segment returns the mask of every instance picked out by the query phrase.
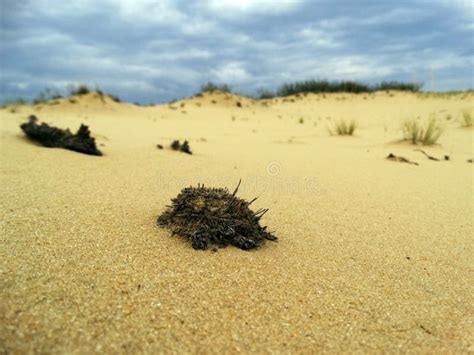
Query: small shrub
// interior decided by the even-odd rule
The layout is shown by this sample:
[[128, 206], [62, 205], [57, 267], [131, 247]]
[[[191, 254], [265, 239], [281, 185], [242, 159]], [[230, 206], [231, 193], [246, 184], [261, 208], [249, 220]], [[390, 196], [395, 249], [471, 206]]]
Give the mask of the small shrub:
[[330, 134], [333, 135], [353, 135], [353, 132], [354, 134], [356, 128], [356, 124], [354, 120], [346, 121], [344, 120], [340, 120], [335, 122], [333, 127], [332, 129], [330, 128], [328, 129]]
[[121, 99], [117, 96], [110, 94], [109, 93], [110, 98], [115, 102], [120, 103], [121, 101]]
[[464, 127], [472, 127], [473, 125], [473, 117], [469, 111], [464, 111], [462, 112], [461, 121], [461, 125]]
[[295, 95], [301, 93], [317, 93], [340, 92], [349, 92], [353, 93], [368, 92], [372, 91], [369, 85], [352, 81], [330, 82], [326, 80], [309, 80], [307, 81], [303, 81], [292, 83], [285, 83], [279, 88], [277, 92], [278, 96], [286, 96]]
[[230, 93], [232, 93], [231, 87], [229, 85], [225, 84], [216, 84], [210, 81], [201, 86], [201, 93], [208, 92], [220, 91]]
[[436, 118], [432, 116], [423, 124], [419, 119], [413, 118], [405, 120], [402, 125], [402, 130], [404, 135], [404, 139], [409, 141], [413, 144], [431, 145], [435, 144], [443, 132], [443, 130]]
[[57, 89], [51, 88], [45, 88], [33, 99], [32, 103], [35, 105], [47, 102], [48, 101], [57, 99], [62, 98], [62, 96]]
[[32, 100], [33, 105], [38, 105], [45, 102], [46, 100], [40, 95], [38, 95], [34, 100], [33, 98], [33, 102]]
[[[107, 93], [102, 90], [96, 84], [95, 90], [93, 91], [88, 87], [85, 85], [80, 85], [80, 86], [74, 89], [75, 88], [70, 88], [71, 95], [83, 95], [91, 92], [95, 92], [104, 104], [105, 102], [104, 98], [107, 96], [111, 98], [114, 102], [121, 102], [120, 98], [117, 96]], [[141, 106], [141, 104], [137, 102], [132, 103], [137, 106]]]
[[393, 81], [387, 82], [383, 82], [379, 84], [371, 85], [365, 83], [353, 81], [339, 81], [317, 80], [308, 80], [291, 83], [284, 83], [277, 91], [277, 96], [288, 96], [303, 93], [335, 93], [339, 92], [356, 93], [370, 93], [375, 91], [386, 90], [384, 91], [395, 90], [402, 91], [419, 92], [422, 86], [420, 83], [408, 83]]
[[417, 144], [419, 140], [421, 129], [421, 125], [418, 120], [417, 120], [413, 118], [412, 119], [408, 119], [404, 121], [402, 125], [402, 129], [405, 141], [406, 140], [411, 141], [412, 144]]
[[276, 93], [272, 92], [273, 91], [263, 89], [259, 89], [257, 93], [257, 99], [271, 99], [275, 97], [276, 95]]
[[407, 91], [414, 92], [419, 92], [422, 86], [422, 84], [418, 83], [412, 83], [406, 82], [408, 83], [393, 81], [385, 81], [373, 87], [374, 91], [389, 90]]
[[84, 95], [89, 93], [92, 91], [87, 85], [83, 84], [80, 84], [76, 86], [72, 85], [69, 88], [69, 92], [71, 96], [80, 95]]

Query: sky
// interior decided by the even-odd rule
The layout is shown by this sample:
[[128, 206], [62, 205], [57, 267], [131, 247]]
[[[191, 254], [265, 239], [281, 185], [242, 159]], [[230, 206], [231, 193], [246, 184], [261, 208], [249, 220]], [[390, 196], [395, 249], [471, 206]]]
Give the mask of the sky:
[[161, 102], [194, 94], [207, 81], [229, 84], [235, 92], [251, 94], [263, 88], [274, 89], [284, 83], [310, 79], [351, 80], [373, 83], [389, 80], [422, 82], [424, 90], [462, 90], [474, 87], [474, 0], [204, 0], [200, 1], [182, 0], [1, 0], [0, 51], [0, 101], [21, 97], [31, 99], [47, 86], [65, 92], [68, 85], [82, 83], [116, 95], [127, 101], [144, 103]]

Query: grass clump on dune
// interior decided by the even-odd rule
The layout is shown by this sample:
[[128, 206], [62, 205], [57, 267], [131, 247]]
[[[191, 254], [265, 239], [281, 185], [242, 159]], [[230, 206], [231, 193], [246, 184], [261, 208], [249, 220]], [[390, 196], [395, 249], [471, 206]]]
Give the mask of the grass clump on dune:
[[264, 89], [259, 89], [257, 92], [256, 98], [261, 100], [266, 99], [271, 99], [275, 97], [276, 97], [276, 93], [272, 91]]
[[355, 131], [357, 126], [356, 125], [355, 120], [353, 120], [347, 121], [342, 119], [335, 122], [332, 128], [328, 128], [329, 133], [332, 135], [347, 135], [352, 136]]
[[[43, 89], [30, 101], [24, 99], [20, 97], [14, 99], [4, 100], [3, 104], [4, 106], [11, 105], [19, 105], [28, 104], [39, 105], [43, 104], [66, 97], [69, 97], [70, 102], [74, 102], [72, 96], [79, 96], [84, 95], [96, 92], [103, 102], [104, 96], [109, 96], [113, 101], [117, 102], [121, 102], [120, 98], [111, 94], [105, 93], [96, 86], [96, 88], [92, 89], [88, 86], [84, 84], [68, 84], [65, 90], [60, 90], [56, 88], [52, 87], [47, 87]], [[66, 91], [65, 95], [62, 94]]]
[[373, 85], [370, 85], [365, 83], [353, 81], [339, 81], [317, 80], [308, 80], [306, 81], [302, 81], [291, 83], [285, 83], [278, 89], [277, 94], [279, 96], [286, 96], [295, 95], [301, 93], [336, 93], [340, 92], [353, 93], [367, 93], [384, 90], [392, 90], [416, 92], [420, 91], [422, 85], [417, 83], [408, 83], [393, 81], [388, 81]]
[[78, 86], [73, 85], [69, 87], [69, 92], [71, 96], [73, 96], [78, 95], [78, 96], [87, 94], [91, 92], [92, 91], [87, 85], [83, 84], [76, 85]]
[[54, 100], [62, 98], [62, 96], [57, 89], [51, 88], [44, 88], [35, 98], [32, 102], [34, 105], [41, 104], [47, 102], [51, 100]]
[[402, 130], [404, 135], [404, 139], [411, 142], [413, 144], [432, 145], [436, 143], [443, 132], [443, 129], [437, 119], [433, 116], [423, 123], [419, 119], [415, 118], [411, 118], [404, 121], [402, 125]]
[[110, 94], [108, 94], [109, 96], [114, 102], [119, 103], [121, 102], [121, 100], [118, 96]]
[[286, 96], [295, 95], [301, 93], [320, 93], [343, 92], [359, 93], [360, 92], [369, 92], [371, 91], [370, 87], [366, 84], [350, 81], [332, 82], [325, 80], [308, 80], [292, 83], [285, 83], [278, 89], [277, 94], [279, 96]]
[[219, 91], [230, 93], [232, 93], [231, 87], [227, 84], [217, 84], [210, 81], [201, 86], [200, 94], [201, 93]]
[[390, 81], [385, 81], [372, 87], [374, 91], [391, 90], [404, 91], [415, 92], [419, 92], [422, 86], [421, 84], [417, 83], [404, 82]]
[[[270, 90], [263, 88], [258, 89], [255, 94], [249, 97], [259, 100], [270, 99], [277, 97], [283, 97], [301, 94], [312, 93], [371, 93], [376, 91], [389, 90], [407, 91], [414, 92], [419, 92], [422, 85], [417, 83], [391, 81], [387, 81], [372, 85], [360, 82], [347, 80], [343, 81], [315, 80], [306, 80], [290, 83], [285, 83], [279, 86], [276, 91]], [[229, 85], [223, 84], [219, 85], [212, 82], [209, 82], [201, 87], [201, 92], [210, 92], [218, 90], [227, 92], [231, 92]]]
[[468, 110], [462, 112], [461, 121], [461, 125], [464, 127], [473, 127], [473, 116]]

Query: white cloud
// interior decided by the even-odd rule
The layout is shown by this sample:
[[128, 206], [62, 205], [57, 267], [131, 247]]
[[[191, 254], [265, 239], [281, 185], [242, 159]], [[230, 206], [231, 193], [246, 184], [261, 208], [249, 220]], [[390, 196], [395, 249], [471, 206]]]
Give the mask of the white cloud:
[[113, 87], [120, 91], [130, 91], [130, 90], [142, 92], [155, 92], [156, 88], [151, 84], [145, 80], [130, 80], [124, 80], [118, 82], [114, 80], [108, 81], [103, 81], [103, 85]]
[[404, 24], [413, 23], [421, 20], [425, 18], [429, 15], [426, 10], [419, 9], [415, 8], [395, 8], [392, 10], [375, 15], [364, 18], [358, 19], [355, 22], [364, 25], [375, 25], [373, 26], [392, 24]]
[[474, 61], [474, 56], [466, 57], [461, 57], [456, 55], [452, 53], [448, 53], [433, 55], [434, 53], [430, 51], [432, 53], [426, 53], [427, 60], [426, 61], [427, 67], [434, 70], [441, 70], [447, 68], [459, 68], [471, 65], [471, 69]]
[[[282, 73], [286, 72], [287, 76], [286, 80], [304, 80], [314, 78], [319, 78], [337, 80], [366, 80], [393, 74], [394, 70], [390, 65], [384, 63], [380, 60], [364, 55], [336, 55], [329, 58], [322, 57], [314, 58], [303, 58], [291, 60], [284, 58], [279, 64]], [[282, 68], [287, 65], [287, 68]]]
[[119, 14], [123, 19], [129, 22], [134, 22], [138, 25], [144, 24], [143, 22], [159, 24], [173, 24], [182, 22], [186, 19], [184, 14], [177, 10], [172, 2], [168, 0], [162, 0], [158, 1], [154, 0], [117, 0]]
[[199, 60], [206, 60], [211, 58], [215, 55], [209, 50], [200, 48], [188, 47], [184, 52], [182, 49], [182, 44], [173, 42], [165, 44], [159, 42], [152, 41], [144, 46], [143, 55], [150, 59], [164, 61], [169, 61], [190, 60], [194, 59]]
[[84, 16], [92, 13], [99, 12], [103, 10], [103, 8], [97, 6], [97, 2], [93, 0], [83, 0], [71, 1], [37, 0], [33, 0], [28, 5], [30, 8], [30, 14], [35, 16], [42, 15], [55, 17], [54, 16], [72, 15], [75, 16]]
[[430, 15], [425, 9], [400, 7], [395, 7], [388, 11], [372, 14], [368, 12], [367, 16], [359, 17], [355, 17], [343, 16], [330, 19], [324, 19], [318, 23], [321, 29], [339, 31], [344, 28], [350, 28], [354, 26], [378, 26], [391, 24], [394, 25], [399, 25], [417, 22], [426, 18]]
[[213, 75], [216, 77], [219, 82], [228, 83], [241, 83], [249, 80], [250, 76], [247, 72], [242, 63], [238, 62], [230, 62], [223, 65], [212, 71]]
[[310, 44], [315, 47], [328, 48], [334, 48], [339, 46], [340, 44], [336, 38], [334, 31], [327, 31], [320, 29], [315, 28], [312, 26], [307, 26], [299, 32], [300, 37], [306, 41]]
[[60, 33], [49, 30], [41, 30], [41, 29], [32, 34], [24, 35], [16, 41], [16, 44], [27, 47], [35, 47], [52, 46], [56, 47], [57, 46], [61, 47], [72, 44], [72, 40], [70, 36]]
[[210, 10], [215, 12], [219, 15], [225, 17], [232, 17], [236, 15], [247, 14], [278, 14], [292, 11], [299, 7], [304, 2], [300, 0], [229, 0], [208, 0], [207, 5]]
[[353, 79], [369, 79], [373, 77], [381, 77], [393, 74], [393, 68], [389, 65], [384, 64], [377, 59], [362, 55], [354, 55], [352, 56], [348, 56], [337, 58], [328, 65], [329, 72], [333, 72], [336, 77], [343, 79], [348, 78]]
[[464, 12], [468, 12], [465, 14], [468, 15], [472, 18], [474, 17], [474, 4], [473, 0], [430, 0], [434, 3], [436, 3], [460, 10]]
[[318, 22], [318, 26], [323, 29], [328, 30], [340, 30], [340, 29], [345, 27], [349, 24], [351, 20], [355, 20], [343, 15], [342, 17], [336, 17], [328, 19], [324, 19]]
[[176, 7], [176, 3], [170, 0], [118, 0], [118, 13], [122, 20], [137, 26], [156, 25], [169, 26], [180, 31], [185, 34], [191, 35], [209, 32], [215, 28], [215, 24], [213, 18], [201, 18], [197, 16], [191, 16]]

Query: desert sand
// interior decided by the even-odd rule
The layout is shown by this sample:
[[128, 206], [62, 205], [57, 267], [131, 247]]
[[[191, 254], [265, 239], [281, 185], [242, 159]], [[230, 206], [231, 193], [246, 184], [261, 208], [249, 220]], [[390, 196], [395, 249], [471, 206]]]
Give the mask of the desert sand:
[[[217, 92], [166, 104], [146, 107], [117, 102], [91, 94], [34, 106], [9, 106], [0, 110], [1, 231], [0, 344], [1, 353], [249, 353], [380, 352], [465, 353], [474, 351], [473, 194], [474, 165], [466, 162], [473, 157], [474, 129], [461, 127], [458, 118], [463, 110], [473, 110], [473, 94], [448, 95], [383, 92], [356, 95], [344, 94], [309, 95], [258, 101]], [[193, 250], [188, 242], [156, 226], [156, 218], [184, 186], [201, 184], [234, 189], [241, 178], [240, 198], [259, 197], [252, 208], [270, 208], [262, 221], [280, 239], [248, 252], [230, 246], [215, 252]], [[82, 122], [89, 126], [104, 156], [96, 157], [56, 148], [45, 148], [26, 139], [19, 126], [32, 113], [45, 122], [75, 131]], [[434, 113], [446, 127], [438, 145], [421, 148], [436, 157], [451, 156], [449, 161], [431, 161], [401, 139], [400, 122], [407, 117], [427, 117]], [[326, 127], [341, 118], [357, 120], [355, 136], [330, 136]], [[194, 155], [178, 153], [167, 148], [173, 139], [188, 139]], [[419, 162], [418, 166], [385, 160], [389, 152]]]

